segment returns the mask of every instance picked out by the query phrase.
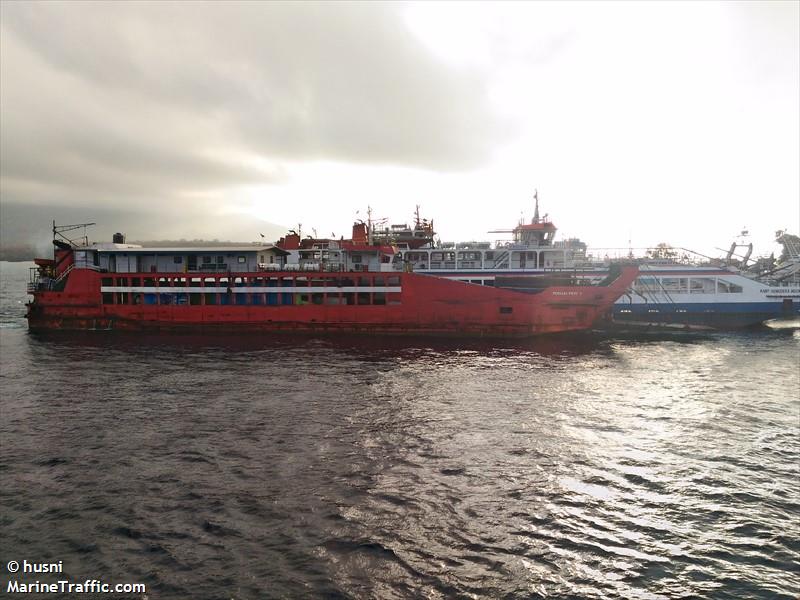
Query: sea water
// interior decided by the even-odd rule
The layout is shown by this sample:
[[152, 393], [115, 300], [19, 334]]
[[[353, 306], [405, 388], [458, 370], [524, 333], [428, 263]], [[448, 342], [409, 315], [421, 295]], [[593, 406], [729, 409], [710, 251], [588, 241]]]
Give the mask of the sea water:
[[[67, 580], [144, 583], [147, 591], [127, 598], [796, 598], [800, 587], [800, 334], [794, 327], [730, 333], [629, 338], [582, 335], [548, 337], [516, 342], [258, 335], [252, 337], [148, 336], [104, 332], [52, 335], [30, 335], [23, 317], [28, 264], [2, 263], [0, 267], [0, 476], [0, 583]], [[64, 565], [60, 574], [9, 573], [9, 561]]]

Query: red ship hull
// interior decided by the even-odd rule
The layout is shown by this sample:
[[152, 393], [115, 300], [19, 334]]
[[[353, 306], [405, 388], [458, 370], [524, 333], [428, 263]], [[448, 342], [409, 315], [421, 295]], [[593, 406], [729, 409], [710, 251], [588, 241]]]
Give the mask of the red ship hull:
[[625, 267], [616, 279], [605, 286], [549, 287], [535, 294], [453, 281], [411, 273], [341, 273], [259, 272], [209, 276], [191, 273], [103, 273], [90, 269], [73, 269], [60, 289], [31, 289], [34, 299], [28, 306], [28, 323], [31, 331], [86, 330], [254, 332], [286, 331], [504, 337], [519, 337], [587, 329], [607, 312], [636, 276], [636, 267]]

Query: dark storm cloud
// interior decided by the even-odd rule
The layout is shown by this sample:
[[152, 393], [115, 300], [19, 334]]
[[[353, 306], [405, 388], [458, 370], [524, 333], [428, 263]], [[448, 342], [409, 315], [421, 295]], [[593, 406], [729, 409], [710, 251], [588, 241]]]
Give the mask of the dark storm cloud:
[[476, 75], [449, 69], [429, 55], [405, 28], [397, 5], [333, 3], [16, 3], [2, 4], [2, 84], [0, 92], [2, 195], [4, 201], [110, 203], [118, 201], [180, 204], [182, 195], [222, 190], [244, 184], [283, 181], [281, 168], [255, 168], [240, 157], [256, 155], [277, 166], [283, 160], [323, 159], [396, 164], [442, 170], [462, 169], [479, 164], [487, 157], [498, 131], [488, 108], [484, 83]]

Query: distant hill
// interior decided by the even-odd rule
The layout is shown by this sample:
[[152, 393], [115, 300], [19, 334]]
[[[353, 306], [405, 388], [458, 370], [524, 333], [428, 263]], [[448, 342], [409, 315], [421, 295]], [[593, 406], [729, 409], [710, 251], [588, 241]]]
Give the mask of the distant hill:
[[[133, 240], [126, 240], [127, 243], [140, 245], [145, 247], [160, 248], [183, 247], [204, 247], [245, 246], [252, 244], [251, 241], [244, 242], [195, 239], [189, 240], [181, 239], [179, 240], [147, 240], [143, 241]], [[52, 254], [52, 247], [45, 250], [30, 244], [16, 244], [10, 245], [0, 244], [0, 261], [17, 262], [23, 261], [27, 262], [37, 258], [49, 258]]]
[[42, 252], [38, 251], [35, 246], [28, 244], [17, 244], [13, 245], [0, 245], [0, 261], [5, 261], [14, 262], [23, 261], [27, 262], [32, 260], [37, 257], [42, 256]]
[[[270, 242], [275, 241], [287, 231], [285, 227], [243, 214], [208, 215], [188, 213], [179, 217], [167, 212], [157, 215], [147, 212], [106, 207], [69, 207], [53, 205], [35, 205], [2, 202], [0, 206], [0, 260], [30, 260], [37, 256], [50, 256], [52, 252], [52, 221], [61, 224], [70, 224], [94, 222], [95, 226], [88, 227], [86, 232], [91, 242], [110, 241], [114, 233], [123, 232], [131, 243], [166, 246], [191, 245], [211, 246], [229, 245], [235, 242], [219, 240], [243, 240], [245, 244], [263, 240]], [[84, 233], [77, 230], [75, 237], [80, 237]], [[148, 240], [134, 243], [133, 239]]]

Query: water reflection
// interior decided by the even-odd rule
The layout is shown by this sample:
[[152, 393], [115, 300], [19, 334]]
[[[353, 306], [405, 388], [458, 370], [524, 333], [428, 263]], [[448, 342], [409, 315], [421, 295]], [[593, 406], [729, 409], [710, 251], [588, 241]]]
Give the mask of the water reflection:
[[155, 597], [308, 597], [621, 597], [789, 598], [800, 585], [796, 569], [800, 551], [787, 528], [800, 513], [795, 491], [800, 458], [798, 336], [787, 330], [727, 334], [663, 334], [641, 338], [587, 334], [506, 341], [355, 337], [87, 334], [33, 335], [22, 328], [1, 331], [3, 394], [0, 398], [3, 484], [0, 500], [4, 552], [63, 559], [78, 578], [97, 573], [109, 580], [146, 582]]

